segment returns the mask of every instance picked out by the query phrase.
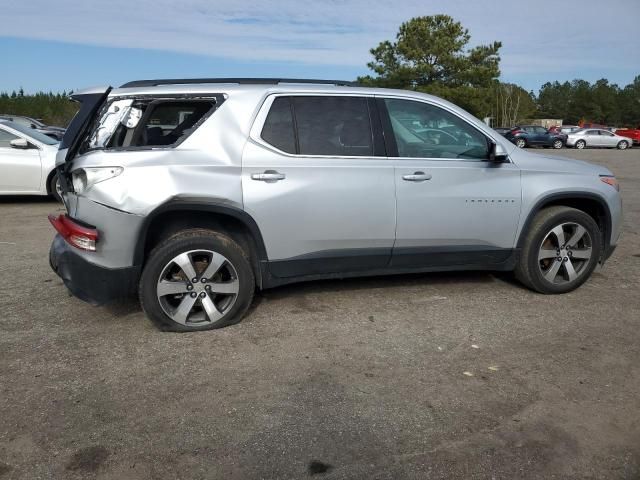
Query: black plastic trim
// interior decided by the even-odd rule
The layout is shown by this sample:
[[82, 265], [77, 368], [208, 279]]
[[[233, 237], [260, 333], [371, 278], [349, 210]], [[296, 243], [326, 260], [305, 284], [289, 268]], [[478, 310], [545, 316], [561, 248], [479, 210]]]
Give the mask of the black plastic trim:
[[390, 266], [393, 267], [410, 267], [414, 266], [425, 267], [429, 267], [463, 265], [472, 265], [476, 264], [483, 265], [501, 264], [509, 259], [513, 252], [513, 249], [508, 249], [473, 245], [475, 246], [448, 246], [414, 247], [394, 248]]
[[275, 277], [283, 278], [317, 274], [337, 273], [347, 271], [369, 270], [375, 268], [383, 268], [388, 265], [391, 255], [392, 247], [386, 248], [348, 249], [316, 252], [282, 260], [268, 261], [269, 271]]
[[100, 305], [128, 298], [135, 294], [140, 275], [140, 267], [131, 267], [111, 269], [94, 264], [88, 261], [76, 252], [61, 236], [57, 235], [54, 239], [50, 251], [50, 266], [63, 281], [72, 294], [83, 301], [96, 305]]
[[[451, 247], [449, 246], [412, 249], [399, 249], [403, 258], [402, 265], [391, 265], [389, 261], [385, 266], [379, 267], [375, 264], [383, 258], [389, 258], [382, 251], [388, 252], [388, 249], [371, 249], [345, 250], [346, 256], [340, 256], [340, 251], [319, 252], [291, 259], [261, 262], [261, 270], [263, 277], [262, 288], [271, 288], [287, 284], [306, 281], [401, 274], [471, 270], [510, 271], [514, 269], [519, 256], [519, 249], [492, 249], [481, 246]], [[322, 266], [322, 262], [328, 262], [330, 266]]]
[[374, 146], [374, 156], [381, 157], [387, 157], [387, 152], [384, 137], [384, 132], [377, 104], [376, 99], [372, 97], [368, 97], [367, 101], [369, 110], [370, 122], [372, 130]]
[[208, 84], [213, 83], [238, 84], [275, 85], [282, 83], [299, 84], [314, 84], [344, 86], [358, 86], [358, 82], [339, 80], [305, 79], [287, 78], [191, 78], [189, 79], [159, 79], [130, 81], [120, 86], [120, 88], [145, 87], [150, 87], [162, 85]]
[[611, 215], [609, 208], [605, 199], [599, 195], [587, 192], [581, 192], [570, 191], [566, 192], [558, 193], [548, 195], [539, 200], [530, 211], [528, 216], [523, 225], [516, 245], [520, 249], [523, 245], [528, 229], [536, 214], [546, 206], [559, 200], [593, 200], [598, 202], [605, 213], [605, 231], [603, 232], [604, 242], [603, 251], [607, 251], [610, 247], [612, 226]]
[[182, 211], [191, 212], [198, 211], [229, 216], [241, 222], [250, 232], [256, 244], [258, 261], [267, 260], [267, 255], [266, 250], [262, 236], [258, 226], [254, 219], [247, 213], [243, 210], [232, 206], [208, 201], [202, 198], [184, 197], [173, 197], [147, 215], [141, 227], [134, 253], [133, 265], [142, 265], [144, 261], [144, 256], [148, 230], [150, 226], [157, 217], [168, 212]]
[[519, 253], [518, 249], [503, 249], [478, 245], [467, 246], [442, 246], [392, 249], [384, 248], [332, 250], [317, 252], [287, 259], [262, 262], [263, 288], [269, 288], [285, 284], [311, 280], [406, 273], [464, 270], [483, 270], [506, 271], [514, 269]]
[[398, 149], [388, 111], [384, 97], [376, 97], [375, 102], [376, 100], [377, 110], [380, 121], [387, 154], [390, 157], [399, 157]]

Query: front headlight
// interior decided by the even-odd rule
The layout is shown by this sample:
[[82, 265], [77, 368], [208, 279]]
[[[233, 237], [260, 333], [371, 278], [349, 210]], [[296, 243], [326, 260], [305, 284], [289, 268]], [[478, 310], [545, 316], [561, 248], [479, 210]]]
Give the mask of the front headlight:
[[79, 194], [89, 190], [93, 185], [117, 176], [122, 173], [123, 169], [122, 167], [85, 167], [72, 171], [72, 183], [75, 192]]

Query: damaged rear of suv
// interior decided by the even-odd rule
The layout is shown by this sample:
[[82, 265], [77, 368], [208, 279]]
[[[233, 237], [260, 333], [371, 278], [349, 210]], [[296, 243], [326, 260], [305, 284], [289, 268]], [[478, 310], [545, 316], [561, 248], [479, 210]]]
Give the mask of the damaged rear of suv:
[[50, 264], [74, 295], [93, 304], [102, 304], [137, 293], [146, 315], [162, 330], [189, 331], [223, 327], [240, 321], [252, 302], [254, 291], [297, 281], [358, 276], [450, 270], [513, 270], [523, 284], [541, 293], [564, 293], [579, 287], [614, 250], [621, 228], [621, 201], [615, 177], [605, 167], [529, 153], [519, 149], [470, 114], [439, 98], [415, 92], [358, 87], [347, 82], [265, 79], [198, 79], [130, 82], [117, 89], [99, 88], [77, 93], [72, 97], [82, 105], [63, 138], [57, 164], [67, 214], [49, 218], [57, 232], [50, 251]]

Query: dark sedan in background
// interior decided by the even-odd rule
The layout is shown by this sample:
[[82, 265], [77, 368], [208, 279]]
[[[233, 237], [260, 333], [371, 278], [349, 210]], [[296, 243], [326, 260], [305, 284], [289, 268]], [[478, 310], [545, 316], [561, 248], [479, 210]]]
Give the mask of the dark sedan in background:
[[65, 129], [63, 128], [44, 124], [40, 121], [30, 117], [5, 114], [0, 114], [0, 120], [9, 121], [19, 124], [37, 131], [54, 139], [54, 140], [61, 141], [65, 131]]
[[565, 134], [551, 132], [544, 127], [532, 125], [515, 126], [508, 132], [504, 136], [513, 143], [520, 148], [539, 146], [544, 147], [551, 147], [557, 149], [561, 148], [566, 144], [567, 135]]

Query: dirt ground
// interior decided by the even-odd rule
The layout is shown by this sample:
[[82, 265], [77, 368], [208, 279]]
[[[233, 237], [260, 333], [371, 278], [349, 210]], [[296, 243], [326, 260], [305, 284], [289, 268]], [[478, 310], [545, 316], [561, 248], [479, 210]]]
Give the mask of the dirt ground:
[[619, 176], [625, 203], [624, 234], [616, 252], [603, 269], [578, 291], [560, 296], [543, 296], [527, 291], [506, 274], [477, 273], [431, 274], [309, 283], [284, 287], [259, 294], [249, 315], [241, 324], [218, 331], [192, 334], [172, 334], [156, 331], [134, 302], [94, 308], [70, 296], [48, 264], [47, 254], [53, 233], [45, 215], [60, 209], [55, 203], [36, 198], [4, 198], [0, 206], [0, 479], [70, 478], [127, 479], [273, 478], [364, 479], [597, 479], [639, 479], [640, 470], [640, 148], [627, 151], [595, 150], [561, 150], [559, 154], [605, 164]]

